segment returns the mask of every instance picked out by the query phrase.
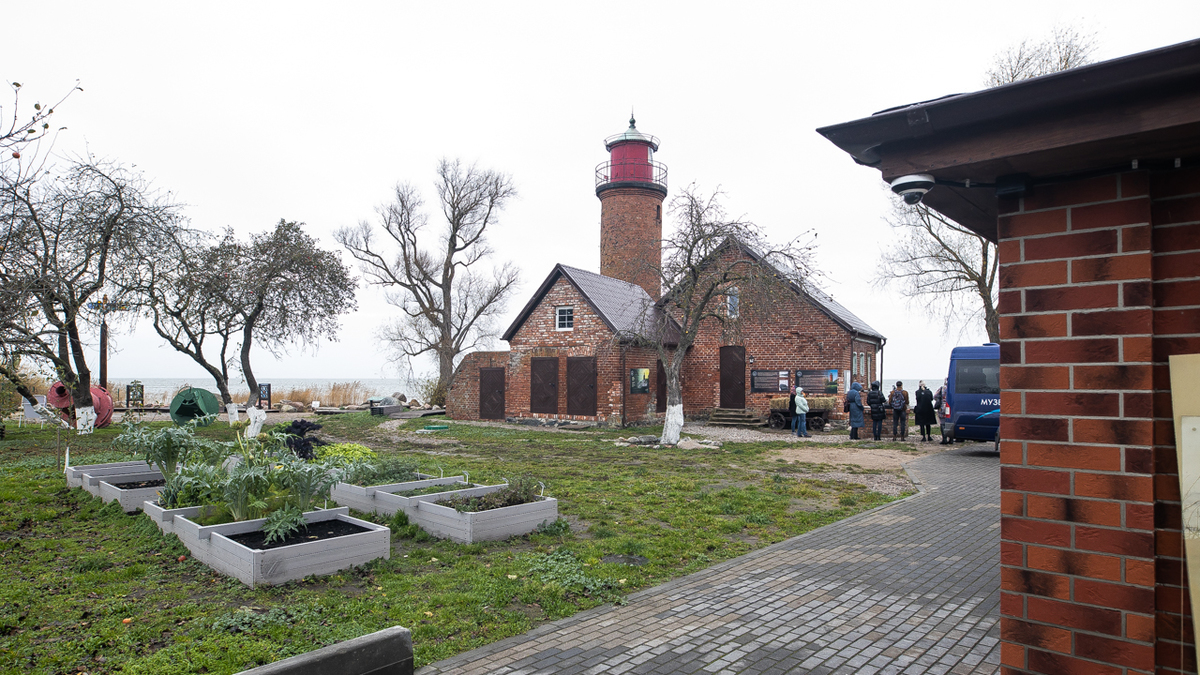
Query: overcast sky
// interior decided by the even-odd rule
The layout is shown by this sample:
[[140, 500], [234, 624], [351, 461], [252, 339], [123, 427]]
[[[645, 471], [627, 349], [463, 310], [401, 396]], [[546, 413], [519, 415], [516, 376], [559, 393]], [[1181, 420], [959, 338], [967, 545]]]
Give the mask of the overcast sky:
[[[945, 334], [921, 307], [906, 305], [896, 291], [871, 286], [881, 252], [896, 236], [883, 220], [890, 206], [878, 171], [858, 166], [813, 129], [866, 116], [884, 108], [982, 88], [984, 72], [997, 52], [1025, 38], [1043, 38], [1056, 23], [1097, 34], [1097, 61], [1199, 38], [1200, 2], [1021, 1], [992, 4], [953, 2], [726, 2], [632, 3], [381, 2], [292, 2], [39, 2], [11, 12], [0, 48], [0, 78], [23, 83], [22, 105], [54, 101], [78, 82], [83, 88], [59, 108], [53, 122], [69, 127], [57, 138], [54, 154], [65, 159], [87, 152], [135, 167], [180, 203], [195, 227], [262, 232], [282, 218], [306, 222], [306, 231], [334, 251], [333, 230], [371, 218], [399, 180], [415, 183], [432, 203], [434, 171], [440, 157], [458, 158], [512, 174], [520, 193], [491, 233], [498, 261], [513, 260], [524, 279], [501, 324], [505, 327], [557, 262], [598, 272], [600, 204], [594, 193], [594, 166], [607, 159], [602, 139], [623, 131], [633, 108], [641, 131], [658, 136], [672, 194], [688, 184], [725, 191], [727, 211], [759, 223], [776, 242], [815, 228], [825, 289], [888, 339], [882, 362], [888, 377], [943, 374], [951, 346], [985, 341], [982, 328]], [[377, 287], [359, 289], [359, 311], [343, 317], [340, 341], [253, 359], [260, 379], [287, 377], [371, 378], [397, 375], [375, 333], [393, 315]], [[197, 366], [162, 343], [145, 321], [114, 337], [109, 362], [110, 380], [155, 377], [206, 377]]]

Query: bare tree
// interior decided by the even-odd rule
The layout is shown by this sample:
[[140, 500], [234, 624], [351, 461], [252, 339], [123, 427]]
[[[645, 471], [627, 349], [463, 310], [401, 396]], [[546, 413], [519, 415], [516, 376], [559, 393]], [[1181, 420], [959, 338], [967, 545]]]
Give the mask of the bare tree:
[[239, 308], [230, 305], [226, 300], [226, 291], [238, 263], [225, 255], [230, 248], [210, 245], [206, 234], [190, 231], [180, 231], [175, 234], [165, 255], [147, 265], [140, 309], [149, 315], [155, 332], [176, 350], [188, 356], [213, 377], [223, 403], [227, 406], [233, 402], [229, 387], [229, 369], [235, 361], [229, 350], [237, 348], [236, 341], [242, 332], [244, 320]]
[[930, 315], [940, 318], [947, 332], [957, 318], [967, 325], [982, 318], [990, 342], [999, 342], [998, 287], [997, 283], [998, 261], [995, 245], [983, 237], [921, 204], [910, 206], [896, 200], [889, 224], [899, 232], [899, 239], [884, 255], [884, 267], [880, 269], [876, 281], [877, 285], [894, 284], [911, 303], [926, 301], [925, 309]]
[[210, 277], [204, 288], [236, 312], [240, 321], [240, 365], [242, 374], [250, 390], [248, 405], [257, 401], [258, 383], [251, 366], [251, 350], [255, 342], [274, 354], [289, 344], [310, 344], [321, 338], [337, 340], [338, 316], [355, 309], [357, 281], [336, 253], [320, 249], [315, 240], [303, 232], [303, 224], [281, 219], [273, 230], [252, 236], [249, 244], [239, 243], [230, 231], [211, 253], [213, 270], [221, 272], [217, 278]]
[[676, 230], [663, 241], [663, 263], [657, 271], [667, 292], [657, 304], [647, 306], [640, 332], [632, 336], [619, 336], [656, 350], [666, 375], [667, 409], [661, 443], [677, 444], [684, 422], [680, 375], [686, 353], [704, 330], [720, 330], [727, 339], [734, 339], [745, 321], [762, 322], [781, 294], [800, 290], [814, 272], [811, 246], [802, 243], [805, 233], [781, 247], [770, 247], [755, 224], [739, 218], [729, 218], [720, 203], [722, 193], [700, 194], [693, 184], [672, 200], [669, 209], [676, 222]]
[[389, 288], [388, 302], [402, 310], [400, 319], [382, 330], [382, 338], [401, 356], [415, 357], [432, 352], [438, 360], [438, 391], [445, 392], [459, 357], [496, 336], [494, 321], [518, 283], [519, 271], [509, 263], [483, 271], [484, 263], [493, 253], [487, 242], [487, 230], [516, 191], [509, 175], [444, 159], [438, 164], [436, 188], [445, 225], [439, 230], [429, 232], [419, 191], [409, 183], [397, 184], [393, 201], [377, 208], [379, 228], [392, 242], [382, 245], [376, 241], [376, 227], [364, 220], [355, 228], [341, 228], [334, 236], [358, 261], [369, 282]]
[[72, 395], [75, 409], [82, 412], [92, 408], [91, 377], [83, 341], [83, 327], [91, 317], [88, 305], [103, 293], [112, 293], [115, 303], [123, 300], [126, 289], [135, 288], [146, 261], [158, 255], [172, 231], [181, 226], [176, 205], [154, 192], [142, 176], [113, 163], [92, 161], [75, 163], [63, 176], [31, 183], [5, 184], [2, 193], [4, 211], [0, 215], [0, 239], [4, 247], [4, 263], [0, 270], [0, 286], [6, 289], [4, 302], [10, 309], [0, 313], [0, 331], [11, 353], [36, 358], [50, 364]]
[[[881, 286], [896, 285], [910, 303], [922, 303], [928, 312], [942, 320], [946, 332], [960, 319], [964, 328], [981, 319], [990, 342], [999, 342], [997, 267], [998, 257], [995, 244], [922, 205], [908, 206], [897, 201], [888, 222], [898, 233], [898, 239], [885, 251], [874, 283]], [[1041, 41], [1024, 40], [997, 54], [986, 74], [986, 86], [994, 87], [1087, 64], [1097, 47], [1096, 37], [1073, 28], [1059, 26]]]
[[1026, 39], [1005, 49], [994, 57], [993, 63], [986, 73], [986, 86], [994, 87], [1073, 68], [1090, 63], [1092, 55], [1098, 47], [1096, 35], [1082, 32], [1076, 28], [1068, 26], [1055, 26], [1047, 37], [1037, 41]]

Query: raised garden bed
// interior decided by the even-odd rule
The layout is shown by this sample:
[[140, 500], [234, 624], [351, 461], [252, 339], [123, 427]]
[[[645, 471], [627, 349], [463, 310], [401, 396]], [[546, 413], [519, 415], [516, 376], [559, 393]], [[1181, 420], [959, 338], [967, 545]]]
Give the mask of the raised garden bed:
[[95, 486], [101, 477], [120, 474], [128, 474], [144, 472], [149, 468], [145, 461], [137, 460], [113, 463], [73, 466], [67, 466], [65, 470], [66, 479], [68, 487], [86, 487], [87, 482], [83, 476], [90, 475], [96, 477]]
[[97, 484], [97, 494], [105, 503], [117, 501], [126, 513], [132, 513], [142, 508], [143, 502], [156, 500], [164, 482], [162, 474], [155, 470], [146, 469], [143, 462], [143, 470], [139, 473], [111, 475], [100, 479]]
[[180, 515], [191, 518], [196, 516], [203, 507], [197, 506], [172, 509], [165, 509], [158, 504], [156, 495], [154, 499], [145, 501], [142, 506], [143, 511], [164, 534], [170, 534], [174, 532], [174, 519], [176, 515]]
[[425, 488], [430, 486], [462, 484], [466, 488], [463, 475], [438, 478], [425, 478], [421, 480], [399, 483], [368, 486], [360, 486], [342, 482], [335, 484], [329, 498], [343, 506], [347, 506], [366, 513], [374, 513], [391, 516], [398, 511], [403, 511], [411, 517], [415, 511], [415, 501], [426, 495], [411, 497], [394, 494]]
[[390, 558], [390, 528], [350, 517], [346, 507], [333, 509], [307, 512], [303, 516], [310, 525], [310, 531], [321, 523], [334, 520], [360, 528], [351, 534], [264, 549], [250, 548], [234, 540], [234, 536], [260, 531], [266, 520], [261, 519], [207, 526], [200, 525], [183, 514], [173, 514], [173, 531], [191, 552], [193, 557], [223, 574], [236, 578], [249, 586], [278, 584], [312, 575], [329, 574], [379, 558]]
[[436, 503], [457, 496], [472, 496], [505, 488], [501, 485], [459, 491], [426, 495], [417, 498], [415, 513], [410, 515], [414, 522], [430, 534], [462, 543], [472, 543], [476, 541], [499, 540], [530, 533], [543, 523], [556, 521], [558, 517], [557, 500], [546, 496], [534, 502], [475, 512], [460, 512], [453, 508]]

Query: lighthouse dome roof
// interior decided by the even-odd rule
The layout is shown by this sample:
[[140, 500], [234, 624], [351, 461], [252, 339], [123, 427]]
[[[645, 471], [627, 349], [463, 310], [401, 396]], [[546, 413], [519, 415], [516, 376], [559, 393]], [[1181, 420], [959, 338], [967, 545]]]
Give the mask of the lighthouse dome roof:
[[657, 152], [659, 145], [659, 141], [656, 137], [640, 132], [636, 127], [636, 119], [631, 115], [629, 122], [629, 128], [622, 133], [606, 138], [605, 141], [606, 149], [611, 150], [614, 145], [629, 142], [637, 142], [649, 145]]

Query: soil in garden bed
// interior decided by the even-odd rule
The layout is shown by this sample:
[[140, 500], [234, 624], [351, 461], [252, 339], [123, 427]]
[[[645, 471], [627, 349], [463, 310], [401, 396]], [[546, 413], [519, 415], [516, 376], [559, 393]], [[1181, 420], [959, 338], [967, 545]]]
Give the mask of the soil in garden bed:
[[289, 545], [332, 538], [370, 531], [370, 529], [344, 521], [335, 519], [310, 524], [305, 528], [280, 541], [275, 541], [269, 544], [264, 543], [265, 533], [259, 531], [226, 536], [230, 539], [250, 549], [267, 550]]
[[416, 489], [394, 493], [396, 496], [409, 497], [461, 490], [480, 487], [480, 485], [471, 483], [466, 485], [460, 484], [452, 484], [432, 485]]
[[158, 479], [156, 480], [141, 481], [120, 483], [114, 483], [113, 486], [119, 489], [126, 490], [130, 490], [146, 488], [161, 487], [165, 485], [165, 479]]

